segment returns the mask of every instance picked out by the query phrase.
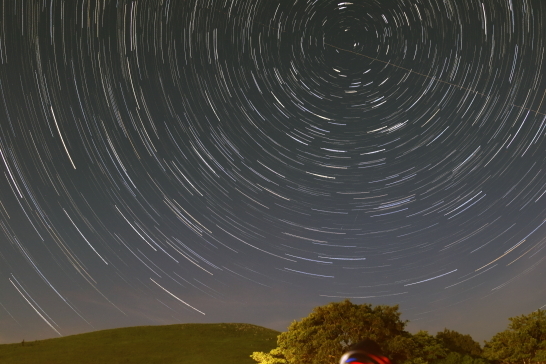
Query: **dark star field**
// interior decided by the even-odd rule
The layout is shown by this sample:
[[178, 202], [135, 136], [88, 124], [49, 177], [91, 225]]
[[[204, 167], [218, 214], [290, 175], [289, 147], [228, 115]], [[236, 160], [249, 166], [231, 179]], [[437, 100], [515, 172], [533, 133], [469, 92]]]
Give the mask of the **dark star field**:
[[398, 304], [411, 330], [426, 329], [434, 333], [448, 327], [484, 341], [506, 326], [508, 318], [546, 306], [546, 195], [546, 2], [539, 0], [275, 0], [38, 0], [24, 1], [2, 0], [0, 12], [0, 343], [47, 338], [115, 327], [200, 322], [248, 322], [284, 331], [290, 322], [307, 315], [315, 306], [350, 298], [354, 303]]

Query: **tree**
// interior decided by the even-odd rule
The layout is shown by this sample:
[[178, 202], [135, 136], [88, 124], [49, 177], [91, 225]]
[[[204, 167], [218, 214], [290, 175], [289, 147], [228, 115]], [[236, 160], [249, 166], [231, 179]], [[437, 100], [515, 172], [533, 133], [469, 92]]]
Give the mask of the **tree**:
[[261, 364], [286, 364], [287, 362], [279, 347], [272, 349], [269, 353], [259, 352], [254, 352], [250, 357]]
[[483, 356], [488, 359], [493, 361], [502, 363], [529, 364], [533, 362], [542, 362], [546, 361], [546, 312], [542, 310], [538, 310], [528, 315], [523, 315], [511, 318], [508, 329], [497, 334], [488, 342], [484, 346]]
[[471, 356], [467, 354], [464, 355], [454, 351], [451, 352], [444, 358], [435, 362], [434, 364], [489, 364], [486, 360], [482, 358], [476, 358]]
[[412, 342], [409, 346], [410, 354], [408, 352], [406, 364], [415, 363], [413, 364], [422, 363], [430, 363], [447, 356], [447, 351], [440, 341], [426, 331], [420, 331], [412, 336]]
[[482, 350], [479, 343], [473, 340], [471, 336], [462, 334], [456, 331], [446, 329], [445, 327], [444, 331], [436, 333], [436, 338], [440, 341], [447, 350], [458, 353], [463, 355], [468, 355], [474, 357], [478, 357], [482, 354]]
[[350, 345], [368, 338], [377, 342], [387, 357], [407, 360], [408, 348], [413, 342], [410, 334], [404, 330], [407, 322], [400, 319], [400, 313], [397, 306], [391, 306], [381, 305], [373, 307], [369, 304], [354, 304], [347, 300], [342, 302], [332, 303], [322, 306], [316, 307], [309, 316], [299, 321], [295, 321], [289, 326], [288, 331], [280, 334], [277, 341], [278, 347], [269, 353], [255, 352], [252, 357], [262, 364], [293, 364], [297, 363], [320, 364], [332, 364], [337, 363], [341, 355]]

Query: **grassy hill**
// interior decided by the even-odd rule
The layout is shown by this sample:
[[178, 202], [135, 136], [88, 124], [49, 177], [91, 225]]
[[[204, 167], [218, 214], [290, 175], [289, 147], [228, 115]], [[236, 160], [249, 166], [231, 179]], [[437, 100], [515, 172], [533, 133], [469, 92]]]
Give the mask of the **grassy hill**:
[[175, 363], [186, 364], [206, 364], [211, 363], [234, 364], [257, 363], [248, 356], [254, 351], [269, 351], [276, 346], [276, 338], [279, 332], [258, 326], [247, 324], [182, 324], [163, 326], [143, 326], [106, 330], [52, 339], [31, 342], [0, 345], [0, 364], [95, 364], [99, 363], [109, 364], [123, 363], [152, 364], [156, 363], [167, 364]]

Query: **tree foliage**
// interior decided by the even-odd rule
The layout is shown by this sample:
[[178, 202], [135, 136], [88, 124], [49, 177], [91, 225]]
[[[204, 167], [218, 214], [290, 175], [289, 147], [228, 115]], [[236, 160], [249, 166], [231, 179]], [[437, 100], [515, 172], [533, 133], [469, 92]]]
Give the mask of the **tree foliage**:
[[488, 364], [489, 362], [483, 358], [477, 357], [473, 357], [467, 354], [461, 354], [457, 352], [451, 351], [446, 357], [435, 362], [434, 364]]
[[279, 347], [272, 349], [269, 353], [259, 352], [253, 352], [251, 358], [261, 364], [286, 364], [287, 362]]
[[379, 306], [373, 307], [368, 304], [357, 305], [347, 300], [339, 303], [333, 303], [315, 308], [310, 315], [300, 321], [296, 321], [291, 324], [287, 332], [283, 333], [279, 336], [278, 343], [289, 363], [299, 363], [320, 364], [335, 363], [347, 347], [352, 344], [367, 339], [371, 339], [379, 343], [384, 352], [394, 354], [389, 346], [390, 340], [396, 336], [403, 335], [406, 323], [400, 319], [400, 313], [397, 306]]
[[401, 320], [398, 306], [354, 304], [346, 300], [317, 307], [306, 317], [291, 324], [286, 332], [281, 333], [277, 338], [277, 347], [268, 353], [255, 352], [250, 356], [260, 364], [336, 364], [343, 353], [351, 345], [367, 339], [375, 341], [380, 347], [383, 354], [396, 364], [491, 364], [528, 364], [546, 361], [546, 312], [539, 310], [527, 315], [510, 318], [508, 329], [495, 335], [491, 340], [485, 343], [484, 349], [469, 335], [464, 335], [452, 330], [445, 329], [433, 336], [424, 330], [412, 335], [405, 330], [407, 321]]
[[348, 299], [344, 301], [316, 307], [309, 316], [299, 321], [294, 321], [289, 327], [287, 332], [281, 333], [278, 337], [278, 347], [274, 353], [254, 353], [253, 358], [263, 364], [278, 363], [272, 360], [286, 360], [287, 364], [297, 363], [320, 364], [336, 363], [346, 348], [352, 344], [367, 339], [371, 339], [377, 342], [386, 355], [393, 356], [403, 356], [407, 351], [405, 347], [412, 339], [403, 340], [411, 335], [404, 330], [407, 321], [401, 321], [398, 306], [377, 306], [373, 307], [369, 304], [353, 304]]
[[493, 361], [503, 363], [526, 364], [546, 361], [546, 312], [542, 310], [538, 310], [528, 315], [523, 315], [511, 318], [508, 329], [497, 334], [489, 341], [485, 345], [483, 355], [486, 358]]
[[[268, 353], [256, 352], [250, 356], [260, 364], [291, 364], [295, 363], [324, 364], [337, 363], [341, 355], [350, 345], [366, 339], [370, 339], [378, 343], [384, 355], [390, 358], [393, 362], [403, 364], [437, 364], [438, 360], [446, 358], [450, 351], [443, 345], [443, 341], [425, 331], [421, 331], [413, 335], [405, 331], [406, 321], [401, 320], [398, 306], [379, 305], [374, 307], [369, 304], [353, 304], [348, 300], [341, 302], [328, 304], [324, 306], [316, 307], [309, 316], [299, 321], [295, 321], [289, 326], [288, 331], [280, 334], [277, 341], [278, 347]], [[470, 362], [453, 362], [440, 364], [486, 364], [484, 363], [473, 363], [471, 358]], [[451, 359], [462, 359], [461, 356]], [[465, 336], [457, 333], [461, 337]]]
[[412, 343], [409, 348], [410, 352], [407, 356], [409, 362], [416, 363], [414, 362], [423, 363], [430, 363], [447, 356], [447, 351], [440, 341], [426, 331], [420, 331], [412, 336]]
[[453, 330], [446, 329], [443, 331], [437, 333], [436, 337], [442, 344], [445, 348], [451, 352], [455, 352], [463, 355], [468, 355], [474, 357], [478, 357], [482, 354], [482, 350], [479, 343], [473, 340], [470, 335], [465, 335]]

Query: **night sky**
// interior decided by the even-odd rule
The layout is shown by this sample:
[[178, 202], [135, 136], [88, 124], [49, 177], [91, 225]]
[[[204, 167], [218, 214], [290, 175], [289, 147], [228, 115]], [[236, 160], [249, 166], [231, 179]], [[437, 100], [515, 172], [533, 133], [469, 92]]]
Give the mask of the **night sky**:
[[483, 340], [506, 327], [508, 318], [546, 306], [546, 160], [546, 3], [542, 0], [236, 0], [38, 0], [24, 1], [2, 0], [0, 15], [0, 343], [49, 338], [115, 327], [200, 322], [248, 322], [284, 331], [291, 321], [305, 317], [313, 307], [349, 297], [354, 303], [398, 304], [411, 330], [426, 329], [433, 333], [447, 327]]

